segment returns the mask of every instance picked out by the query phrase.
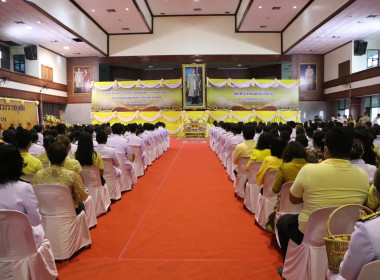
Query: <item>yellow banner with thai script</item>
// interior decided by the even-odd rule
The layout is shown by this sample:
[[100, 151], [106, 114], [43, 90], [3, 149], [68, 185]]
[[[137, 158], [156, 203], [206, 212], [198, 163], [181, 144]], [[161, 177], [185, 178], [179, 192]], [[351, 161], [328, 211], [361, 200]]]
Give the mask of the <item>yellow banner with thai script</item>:
[[37, 103], [34, 101], [19, 100], [15, 99], [4, 98], [0, 98], [0, 121], [2, 125], [4, 130], [9, 128], [12, 123], [14, 124], [14, 127], [17, 127], [20, 123], [25, 129], [29, 122], [31, 126], [37, 125]]

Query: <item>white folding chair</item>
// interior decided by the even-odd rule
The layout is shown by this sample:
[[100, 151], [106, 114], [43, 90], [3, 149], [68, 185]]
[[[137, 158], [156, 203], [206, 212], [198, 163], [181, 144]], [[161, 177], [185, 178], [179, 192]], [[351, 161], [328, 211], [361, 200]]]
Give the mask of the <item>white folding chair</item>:
[[135, 156], [133, 163], [133, 167], [135, 171], [137, 177], [143, 176], [144, 174], [144, 163], [142, 158], [141, 147], [139, 146], [130, 146], [132, 152]]
[[248, 179], [248, 171], [246, 170], [246, 166], [249, 160], [249, 157], [242, 157], [238, 159], [237, 170], [237, 175], [234, 181], [234, 184], [235, 192], [239, 197], [244, 198], [245, 195], [244, 188]]
[[76, 215], [70, 189], [68, 187], [59, 185], [34, 185], [33, 188], [35, 194], [39, 202], [39, 208], [42, 218], [42, 223], [46, 237], [50, 241], [55, 261], [56, 260], [64, 260], [68, 259], [77, 251], [83, 247], [91, 244], [91, 239], [88, 227], [86, 216], [83, 210], [79, 215]]
[[248, 176], [248, 181], [246, 185], [244, 199], [244, 204], [246, 209], [247, 209], [252, 213], [256, 213], [257, 203], [261, 187], [257, 185], [256, 176], [256, 175], [260, 168], [262, 164], [263, 163], [258, 161], [256, 162], [252, 162], [249, 167]]
[[115, 174], [113, 166], [113, 159], [111, 158], [101, 158], [103, 159], [104, 171], [103, 176], [106, 181], [109, 193], [110, 199], [114, 200], [118, 200], [121, 199], [121, 185], [120, 178], [115, 177]]
[[227, 173], [230, 179], [233, 181], [235, 180], [235, 175], [233, 171], [236, 167], [236, 164], [234, 164], [233, 159], [234, 154], [236, 147], [236, 145], [231, 145], [228, 150], [227, 153], [226, 157]]
[[315, 210], [310, 215], [306, 227], [302, 243], [298, 245], [290, 239], [289, 241], [282, 275], [285, 279], [324, 280], [328, 266], [328, 263], [324, 239], [326, 232], [326, 224], [329, 216], [336, 207], [328, 207]]
[[121, 186], [120, 184], [121, 190], [121, 192], [132, 190], [132, 184], [131, 180], [130, 171], [125, 168], [125, 161], [123, 154], [119, 153], [117, 153], [117, 154], [119, 158], [120, 166], [121, 171], [122, 169], [122, 174], [120, 178]]
[[98, 166], [94, 165], [88, 166], [82, 166], [82, 175], [85, 187], [88, 189], [88, 193], [92, 196], [94, 202], [96, 215], [97, 217], [102, 214], [106, 213], [111, 203], [108, 188], [106, 183], [103, 187], [102, 185]]
[[257, 206], [257, 211], [255, 215], [255, 219], [257, 223], [264, 229], [266, 228], [266, 224], [268, 220], [268, 216], [273, 212], [274, 206], [277, 200], [277, 195], [272, 190], [272, 186], [277, 174], [277, 170], [270, 170], [265, 173], [263, 183], [263, 195], [259, 194]]
[[[281, 188], [280, 197], [280, 201], [279, 210], [275, 215], [274, 221], [274, 225], [276, 225], [278, 220], [284, 215], [287, 214], [297, 214], [301, 212], [303, 203], [298, 204], [294, 204], [290, 202], [289, 195], [290, 189], [293, 183], [293, 180], [292, 182], [288, 182], [283, 184]], [[274, 229], [278, 245], [280, 246], [280, 244], [278, 236], [278, 231], [276, 226], [274, 226]]]
[[85, 214], [87, 219], [88, 227], [91, 228], [96, 226], [97, 225], [97, 221], [95, 209], [95, 206], [92, 198], [91, 195], [88, 195], [87, 199], [84, 201], [83, 202], [85, 209]]
[[0, 210], [0, 268], [0, 279], [16, 279], [47, 280], [55, 279], [58, 275], [52, 250], [48, 239], [44, 239], [41, 245], [37, 249], [33, 237], [32, 229], [28, 217], [22, 212], [11, 210]]

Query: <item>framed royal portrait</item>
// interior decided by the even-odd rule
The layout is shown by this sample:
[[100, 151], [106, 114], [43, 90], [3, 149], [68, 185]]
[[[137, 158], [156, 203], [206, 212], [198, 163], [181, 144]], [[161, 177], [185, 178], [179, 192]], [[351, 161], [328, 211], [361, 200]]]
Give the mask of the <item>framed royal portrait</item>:
[[316, 92], [317, 90], [317, 64], [313, 63], [300, 63], [299, 66], [299, 71], [300, 89], [301, 91], [312, 92]]
[[90, 85], [91, 83], [91, 66], [74, 66], [73, 69], [73, 79], [74, 93], [77, 94], [86, 94], [91, 93]]
[[205, 78], [205, 64], [182, 64], [183, 98], [183, 109], [206, 109]]

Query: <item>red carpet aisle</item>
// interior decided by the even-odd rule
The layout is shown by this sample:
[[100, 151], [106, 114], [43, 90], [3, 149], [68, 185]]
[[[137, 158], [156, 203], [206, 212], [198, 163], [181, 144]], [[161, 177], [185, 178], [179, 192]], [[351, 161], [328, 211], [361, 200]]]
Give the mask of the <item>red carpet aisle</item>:
[[112, 205], [112, 211], [106, 215], [98, 218], [98, 227], [90, 231], [93, 242], [91, 249], [85, 250], [67, 264], [58, 264], [59, 280], [77, 279], [158, 279], [162, 280], [175, 279], [282, 279], [277, 274], [277, 268], [281, 263], [281, 257], [270, 244], [271, 236], [254, 225], [254, 218], [242, 209], [242, 204], [233, 197], [233, 187], [215, 154], [209, 149], [207, 140], [172, 140], [171, 148], [149, 168], [145, 176], [141, 177], [132, 192], [123, 195], [122, 200]]

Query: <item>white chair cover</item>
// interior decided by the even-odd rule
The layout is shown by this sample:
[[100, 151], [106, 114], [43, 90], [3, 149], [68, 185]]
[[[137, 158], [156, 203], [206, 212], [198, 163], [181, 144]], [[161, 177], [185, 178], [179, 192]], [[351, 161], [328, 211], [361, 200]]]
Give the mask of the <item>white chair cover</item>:
[[236, 164], [233, 163], [233, 158], [236, 147], [236, 145], [231, 145], [227, 153], [226, 161], [227, 169], [227, 173], [230, 179], [233, 181], [235, 180], [235, 175], [233, 171], [236, 167]]
[[97, 221], [95, 209], [95, 206], [92, 198], [90, 194], [84, 202], [83, 200], [83, 202], [85, 209], [85, 214], [87, 219], [88, 227], [91, 228], [97, 225]]
[[255, 215], [256, 222], [264, 229], [266, 228], [266, 224], [268, 220], [268, 216], [273, 212], [274, 206], [277, 200], [277, 195], [272, 190], [272, 186], [277, 174], [277, 170], [270, 170], [265, 173], [263, 183], [263, 194], [258, 196], [257, 211]]
[[328, 207], [315, 210], [310, 216], [305, 230], [303, 242], [299, 245], [298, 245], [290, 239], [283, 269], [283, 278], [290, 280], [294, 279], [313, 280], [324, 280], [328, 266], [326, 250], [324, 239], [326, 232], [326, 224], [329, 216], [336, 207]]
[[260, 168], [262, 163], [257, 161], [258, 162], [252, 162], [249, 167], [248, 176], [248, 181], [246, 185], [244, 199], [244, 204], [246, 208], [247, 209], [252, 213], [256, 213], [257, 204], [258, 198], [260, 192], [260, 188], [257, 184], [256, 177], [256, 175]]
[[55, 260], [64, 260], [70, 258], [76, 251], [85, 246], [91, 244], [91, 239], [88, 227], [86, 216], [83, 211], [78, 215], [76, 215], [71, 193], [68, 187], [57, 185], [34, 185], [33, 188], [36, 196], [39, 202], [39, 207], [42, 218], [42, 224], [47, 238], [50, 242]]
[[106, 181], [109, 193], [110, 199], [115, 200], [117, 200], [121, 199], [121, 185], [120, 178], [116, 177], [115, 174], [113, 167], [113, 162], [112, 158], [103, 158], [103, 162], [104, 168], [103, 176]]
[[99, 168], [94, 164], [90, 166], [82, 166], [82, 173], [84, 184], [89, 193], [92, 197], [94, 202], [95, 208], [95, 212], [97, 217], [102, 214], [106, 213], [111, 203], [108, 188], [106, 183], [104, 186], [102, 186], [100, 178]]
[[[284, 215], [287, 214], [297, 214], [301, 212], [303, 203], [298, 204], [294, 204], [290, 202], [289, 195], [290, 189], [293, 183], [293, 180], [292, 182], [288, 182], [283, 184], [281, 188], [280, 197], [280, 201], [279, 210], [275, 215], [274, 221], [274, 225], [276, 225], [278, 220]], [[279, 241], [277, 228], [278, 227], [274, 226], [274, 229], [278, 245], [281, 247]]]
[[122, 170], [122, 174], [120, 178], [121, 186], [120, 184], [121, 190], [121, 192], [132, 190], [132, 185], [130, 173], [130, 170], [126, 170], [125, 165], [124, 158], [123, 154], [119, 153], [116, 155], [118, 155], [120, 164], [120, 169]]
[[378, 261], [374, 261], [367, 264], [363, 267], [359, 275], [357, 280], [379, 280], [380, 278], [379, 271], [380, 273], [380, 260], [376, 260]]
[[50, 243], [48, 239], [44, 239], [41, 245], [36, 249], [31, 226], [28, 218], [25, 214], [18, 211], [8, 210], [0, 210], [0, 279], [5, 280], [17, 280], [21, 279], [42, 280], [46, 280], [55, 279], [58, 275]]
[[246, 166], [249, 160], [249, 158], [247, 157], [242, 157], [238, 159], [237, 170], [238, 173], [234, 181], [234, 184], [235, 192], [239, 197], [244, 198], [245, 196], [245, 192], [244, 188], [248, 179], [248, 171], [246, 170]]
[[141, 151], [141, 147], [139, 146], [130, 146], [132, 152], [135, 156], [133, 163], [133, 166], [136, 176], [139, 177], [144, 175], [144, 163], [142, 157]]

